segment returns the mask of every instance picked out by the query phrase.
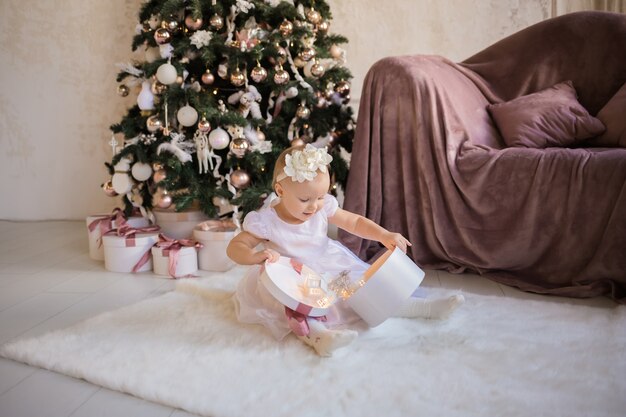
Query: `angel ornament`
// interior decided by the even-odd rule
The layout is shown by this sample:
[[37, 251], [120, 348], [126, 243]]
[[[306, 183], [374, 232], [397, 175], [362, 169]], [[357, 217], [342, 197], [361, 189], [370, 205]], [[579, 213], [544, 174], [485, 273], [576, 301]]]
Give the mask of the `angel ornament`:
[[200, 174], [209, 173], [209, 167], [210, 153], [207, 135], [199, 130], [197, 130], [194, 135], [194, 141], [196, 146], [196, 150], [198, 162], [199, 172]]

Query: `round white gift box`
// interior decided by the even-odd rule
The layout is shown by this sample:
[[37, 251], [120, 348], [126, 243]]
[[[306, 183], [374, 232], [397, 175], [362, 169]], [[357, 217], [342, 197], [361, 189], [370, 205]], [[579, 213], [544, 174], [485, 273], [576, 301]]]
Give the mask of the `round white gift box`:
[[[198, 259], [196, 247], [182, 247], [178, 252], [177, 264], [173, 278], [186, 276], [196, 273], [198, 269]], [[154, 273], [158, 275], [171, 276], [169, 270], [169, 255], [164, 255], [163, 252], [164, 248], [155, 246], [151, 248], [152, 253], [153, 267]]]
[[[325, 315], [332, 302], [326, 296], [326, 283], [318, 274], [305, 265], [297, 265], [302, 268], [299, 273], [289, 257], [280, 257], [279, 261], [273, 263], [265, 262], [260, 278], [261, 282], [271, 295], [282, 304], [299, 313], [313, 317], [319, 317]], [[306, 286], [306, 281], [309, 276], [313, 276], [320, 279], [321, 288], [324, 292], [320, 295], [309, 295]]]
[[193, 239], [203, 244], [203, 247], [198, 250], [198, 263], [199, 269], [208, 271], [225, 272], [232, 268], [236, 264], [226, 255], [226, 249], [231, 239], [236, 235], [238, 231], [235, 225], [231, 222], [216, 220], [210, 220], [203, 223], [209, 230], [202, 230], [201, 225], [197, 225], [193, 231]]
[[156, 218], [156, 224], [160, 226], [163, 234], [169, 238], [178, 239], [188, 239], [192, 238], [193, 230], [197, 224], [208, 219], [208, 218], [205, 214], [198, 210], [194, 210], [178, 212], [167, 210], [153, 209], [153, 212]]
[[[89, 249], [90, 258], [96, 260], [103, 261], [104, 257], [103, 245], [100, 240], [101, 236], [101, 231], [99, 227], [97, 227], [91, 232], [88, 228]], [[149, 220], [141, 216], [133, 216], [127, 219], [127, 223], [134, 228], [146, 227], [149, 226]], [[98, 215], [94, 215], [86, 217], [86, 222], [87, 228], [95, 220], [112, 217], [110, 214], [102, 214]], [[114, 219], [112, 222], [112, 228], [117, 228], [117, 223]]]
[[[150, 255], [150, 250], [158, 240], [158, 233], [138, 233], [132, 238], [127, 238], [114, 235], [107, 235], [103, 236], [104, 255], [104, 261], [105, 269], [114, 272], [131, 272], [134, 267], [147, 252]], [[152, 270], [152, 257], [148, 256], [148, 260], [137, 272], [149, 271]]]
[[408, 300], [421, 283], [425, 274], [401, 249], [397, 248], [392, 251], [388, 251], [375, 261], [362, 278], [363, 286], [359, 288], [347, 300], [348, 305], [371, 327], [375, 327], [398, 312], [404, 302]]

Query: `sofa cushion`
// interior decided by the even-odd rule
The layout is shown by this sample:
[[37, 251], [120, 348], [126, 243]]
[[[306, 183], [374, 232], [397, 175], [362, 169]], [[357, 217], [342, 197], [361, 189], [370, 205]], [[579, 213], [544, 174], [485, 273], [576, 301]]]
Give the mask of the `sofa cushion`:
[[585, 108], [578, 102], [576, 92], [571, 81], [564, 81], [554, 86], [529, 95], [522, 96], [507, 102], [489, 105], [488, 109], [508, 147], [518, 147], [539, 148], [568, 146], [580, 141], [596, 136], [604, 132], [605, 128], [602, 122], [589, 114]]
[[590, 141], [590, 145], [616, 147], [626, 147], [626, 82], [618, 91], [604, 106], [597, 114], [597, 118], [601, 120], [606, 127], [606, 131], [600, 136]]

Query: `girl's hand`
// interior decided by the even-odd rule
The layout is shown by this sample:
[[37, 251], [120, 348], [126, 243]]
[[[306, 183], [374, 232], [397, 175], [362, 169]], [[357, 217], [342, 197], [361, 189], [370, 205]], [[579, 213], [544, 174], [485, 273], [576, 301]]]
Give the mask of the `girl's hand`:
[[394, 233], [386, 231], [383, 237], [380, 241], [388, 250], [393, 250], [397, 247], [401, 249], [405, 254], [407, 250], [407, 247], [412, 245], [405, 237], [398, 233]]
[[280, 254], [276, 251], [271, 249], [264, 249], [263, 251], [257, 252], [256, 256], [258, 256], [259, 262], [257, 263], [261, 264], [267, 261], [271, 263], [277, 262], [280, 258]]

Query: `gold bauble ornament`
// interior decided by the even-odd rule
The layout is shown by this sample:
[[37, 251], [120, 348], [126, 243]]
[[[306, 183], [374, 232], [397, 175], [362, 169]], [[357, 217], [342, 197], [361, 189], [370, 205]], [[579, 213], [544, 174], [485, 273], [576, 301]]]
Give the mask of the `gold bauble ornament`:
[[128, 96], [130, 90], [129, 89], [126, 85], [122, 84], [120, 84], [117, 89], [117, 93], [122, 97], [124, 97]]
[[287, 37], [288, 36], [293, 32], [293, 23], [285, 19], [279, 26], [279, 30], [283, 36]]
[[334, 90], [338, 93], [344, 98], [350, 95], [350, 85], [351, 84], [346, 81], [340, 81], [340, 82], [336, 84]]
[[201, 79], [204, 84], [209, 85], [213, 84], [215, 80], [215, 78], [211, 71], [208, 68], [202, 75]]
[[279, 67], [275, 73], [273, 79], [276, 85], [283, 85], [287, 83], [290, 79], [289, 73], [286, 71], [281, 67]]
[[209, 19], [209, 24], [214, 30], [219, 31], [224, 25], [224, 21], [222, 17], [217, 14], [215, 14]]
[[245, 74], [238, 69], [240, 68], [236, 68], [231, 74], [230, 77], [230, 81], [234, 86], [239, 87], [245, 84]]
[[170, 33], [167, 29], [163, 28], [160, 28], [155, 31], [154, 36], [155, 41], [158, 45], [162, 45], [170, 42], [172, 37]]
[[268, 73], [266, 69], [257, 64], [251, 71], [250, 74], [251, 79], [256, 83], [260, 83], [266, 80]]
[[162, 28], [163, 28], [167, 29], [170, 33], [173, 32], [177, 31], [179, 28], [179, 24], [177, 20], [172, 17], [169, 18], [164, 20], [163, 20], [161, 24]]
[[200, 132], [206, 133], [210, 131], [211, 127], [211, 125], [209, 121], [204, 117], [202, 117], [202, 118], [198, 123], [198, 130], [200, 130]]
[[315, 25], [321, 22], [322, 18], [320, 13], [316, 10], [312, 8], [306, 12], [306, 17], [309, 22]]
[[163, 127], [163, 122], [155, 115], [153, 115], [148, 118], [147, 117], [146, 124], [147, 130], [152, 133], [156, 132], [162, 129]]
[[322, 33], [325, 34], [328, 32], [330, 26], [330, 22], [326, 20], [322, 20], [324, 21], [319, 22], [316, 27], [317, 31]]
[[199, 30], [203, 23], [203, 19], [201, 17], [199, 18], [194, 18], [190, 13], [185, 19], [185, 25], [188, 29], [193, 30]]
[[247, 188], [250, 184], [251, 179], [249, 174], [245, 171], [241, 169], [237, 169], [230, 174], [230, 180], [232, 185], [239, 189], [243, 189]]
[[310, 70], [311, 74], [312, 75], [317, 78], [318, 78], [324, 75], [325, 71], [325, 69], [323, 65], [316, 61], [312, 66]]
[[244, 138], [236, 138], [231, 141], [230, 145], [230, 149], [233, 154], [238, 158], [242, 158], [247, 152], [250, 146], [249, 142]]
[[159, 82], [160, 81], [154, 81], [151, 86], [151, 90], [153, 94], [158, 95], [162, 94], [166, 91], [167, 91], [168, 86]]
[[298, 55], [298, 57], [302, 59], [304, 61], [309, 61], [316, 56], [316, 51], [314, 48], [310, 47], [305, 47]]
[[110, 180], [102, 184], [102, 188], [105, 194], [110, 197], [114, 197], [118, 195], [118, 193], [113, 189], [112, 182], [111, 180]]
[[301, 119], [308, 119], [311, 113], [311, 111], [308, 107], [301, 105], [299, 105], [296, 111], [296, 116]]

